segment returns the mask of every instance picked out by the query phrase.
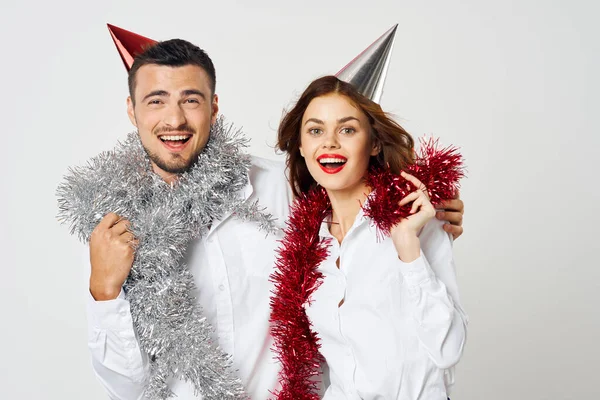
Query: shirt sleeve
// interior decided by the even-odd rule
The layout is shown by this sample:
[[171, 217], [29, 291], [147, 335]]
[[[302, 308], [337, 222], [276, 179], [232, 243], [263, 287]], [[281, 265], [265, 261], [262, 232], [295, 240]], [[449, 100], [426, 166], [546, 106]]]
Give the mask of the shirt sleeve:
[[420, 343], [436, 366], [443, 369], [451, 368], [459, 361], [462, 355], [466, 338], [468, 318], [461, 306], [458, 295], [458, 287], [452, 249], [452, 242], [449, 236], [442, 228], [443, 221], [432, 220], [423, 229], [419, 237], [421, 245], [421, 256], [409, 264], [399, 260], [401, 272], [408, 287], [408, 292], [414, 308], [413, 315], [416, 322], [416, 328]]
[[[91, 355], [93, 369], [97, 377], [108, 393], [111, 399], [125, 400], [142, 399], [149, 366], [147, 355], [141, 351], [133, 326], [129, 302], [125, 298], [123, 289], [116, 299], [105, 301], [96, 301], [87, 289], [88, 345]], [[89, 251], [85, 261], [89, 271]]]

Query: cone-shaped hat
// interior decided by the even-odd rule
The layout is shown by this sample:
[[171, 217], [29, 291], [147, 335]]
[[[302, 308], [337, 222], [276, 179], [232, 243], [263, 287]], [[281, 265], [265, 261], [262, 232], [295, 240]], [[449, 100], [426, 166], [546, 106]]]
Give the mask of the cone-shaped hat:
[[139, 55], [150, 46], [156, 43], [156, 41], [115, 26], [110, 24], [107, 24], [109, 31], [126, 68], [129, 71], [133, 63], [135, 56]]
[[396, 24], [386, 32], [338, 72], [335, 76], [344, 81], [353, 84], [361, 93], [375, 102], [379, 103], [382, 95], [396, 32], [398, 24]]

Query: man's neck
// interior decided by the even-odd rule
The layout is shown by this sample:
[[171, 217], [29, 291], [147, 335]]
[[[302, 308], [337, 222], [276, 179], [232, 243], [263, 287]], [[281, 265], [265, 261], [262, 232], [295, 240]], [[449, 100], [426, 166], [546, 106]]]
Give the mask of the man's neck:
[[152, 162], [153, 171], [163, 179], [167, 184], [172, 185], [177, 182], [178, 179], [180, 174], [167, 172], [161, 169], [156, 165]]

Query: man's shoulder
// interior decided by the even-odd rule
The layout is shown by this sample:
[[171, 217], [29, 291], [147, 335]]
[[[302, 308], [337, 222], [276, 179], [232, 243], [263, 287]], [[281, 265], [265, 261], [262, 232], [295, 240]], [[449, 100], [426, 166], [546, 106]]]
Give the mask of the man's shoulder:
[[285, 163], [281, 161], [271, 160], [255, 156], [251, 156], [251, 165], [249, 173], [249, 177], [253, 190], [253, 196], [258, 199], [260, 203], [270, 209], [273, 214], [282, 216], [287, 213], [292, 197], [291, 190], [288, 182]]
[[249, 173], [250, 181], [254, 187], [257, 183], [260, 187], [262, 182], [269, 182], [274, 185], [282, 185], [287, 186], [288, 182], [286, 172], [286, 167], [283, 161], [272, 160], [256, 156], [250, 156], [251, 164]]
[[259, 170], [260, 173], [269, 173], [280, 174], [285, 176], [285, 161], [272, 160], [252, 155], [250, 156], [251, 164], [251, 168]]

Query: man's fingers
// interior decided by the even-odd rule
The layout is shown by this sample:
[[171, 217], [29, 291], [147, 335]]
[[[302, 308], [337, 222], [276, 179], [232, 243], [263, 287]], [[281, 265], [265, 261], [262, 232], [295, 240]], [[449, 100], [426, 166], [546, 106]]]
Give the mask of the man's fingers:
[[456, 239], [463, 234], [463, 230], [462, 226], [458, 226], [449, 224], [444, 224], [444, 229], [447, 233], [452, 234], [454, 239]]
[[463, 214], [459, 212], [440, 211], [436, 212], [436, 219], [447, 221], [451, 224], [457, 226], [462, 226], [463, 220]]
[[106, 214], [98, 224], [96, 229], [103, 230], [108, 230], [120, 220], [120, 217], [115, 213], [110, 213]]
[[113, 233], [117, 235], [121, 235], [126, 232], [128, 232], [128, 230], [130, 226], [130, 224], [128, 220], [121, 220], [115, 224], [110, 228]]
[[448, 211], [450, 211], [464, 213], [464, 204], [462, 200], [458, 199], [447, 199], [449, 200], [444, 200], [440, 203], [439, 208], [442, 208]]
[[132, 242], [136, 240], [135, 236], [130, 232], [128, 231], [126, 231], [119, 236], [119, 240], [128, 243]]

